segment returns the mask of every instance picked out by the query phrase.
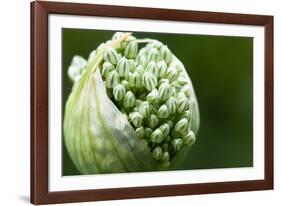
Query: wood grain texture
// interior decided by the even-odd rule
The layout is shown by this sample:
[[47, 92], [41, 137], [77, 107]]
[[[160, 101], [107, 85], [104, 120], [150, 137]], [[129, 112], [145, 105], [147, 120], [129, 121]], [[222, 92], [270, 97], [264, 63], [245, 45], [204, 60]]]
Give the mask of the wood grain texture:
[[[31, 203], [36, 204], [63, 203], [72, 202], [137, 198], [170, 196], [212, 193], [258, 190], [273, 189], [273, 81], [273, 16], [239, 14], [193, 11], [163, 9], [111, 6], [87, 4], [48, 2], [35, 1], [31, 3], [31, 115]], [[265, 179], [261, 180], [226, 182], [194, 184], [175, 185], [140, 187], [108, 189], [100, 189], [73, 191], [49, 192], [48, 189], [48, 14], [65, 14], [95, 16], [149, 19], [214, 23], [264, 26], [265, 30], [265, 80], [264, 84], [265, 88], [265, 160]]]

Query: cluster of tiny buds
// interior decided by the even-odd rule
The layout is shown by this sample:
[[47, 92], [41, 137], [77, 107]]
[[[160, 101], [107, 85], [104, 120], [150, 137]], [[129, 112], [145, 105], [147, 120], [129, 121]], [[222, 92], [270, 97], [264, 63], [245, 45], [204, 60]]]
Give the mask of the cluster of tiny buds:
[[[173, 59], [173, 55], [169, 48], [159, 41], [155, 40], [148, 41], [145, 46], [139, 49], [139, 43], [134, 36], [130, 36], [126, 40], [120, 43], [114, 48], [107, 45], [100, 68], [101, 74], [106, 86], [108, 95], [134, 128], [136, 136], [140, 138], [144, 143], [148, 145], [154, 158], [161, 163], [168, 165], [177, 152], [185, 145], [193, 145], [195, 141], [195, 135], [190, 128], [191, 123], [190, 102], [189, 96], [190, 94], [189, 84], [183, 70], [182, 66], [174, 63]], [[111, 41], [118, 39], [123, 34], [120, 32], [116, 32]]]

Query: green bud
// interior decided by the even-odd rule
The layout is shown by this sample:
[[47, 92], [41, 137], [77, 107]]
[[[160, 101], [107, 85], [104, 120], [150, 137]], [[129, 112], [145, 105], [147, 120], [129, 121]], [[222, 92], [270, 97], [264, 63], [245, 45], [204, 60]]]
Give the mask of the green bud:
[[161, 146], [162, 150], [165, 151], [169, 151], [169, 145], [167, 143], [163, 143]]
[[145, 130], [145, 137], [150, 139], [151, 134], [153, 133], [153, 129], [152, 129], [148, 127], [146, 127]]
[[130, 59], [132, 59], [136, 57], [137, 55], [138, 50], [138, 46], [137, 42], [133, 41], [132, 41], [128, 43], [125, 48], [124, 55], [126, 57]]
[[188, 123], [190, 121], [191, 117], [190, 111], [188, 110], [187, 110], [183, 112], [181, 116], [180, 114], [180, 119], [183, 119], [184, 118], [188, 120]]
[[131, 71], [131, 67], [132, 65], [130, 61], [124, 57], [122, 57], [119, 61], [117, 67], [116, 66], [116, 71], [117, 71], [120, 77], [127, 77], [130, 71]]
[[164, 101], [168, 99], [168, 98], [172, 96], [172, 90], [171, 86], [167, 83], [164, 83], [160, 85], [159, 90], [159, 96], [160, 100]]
[[139, 109], [139, 111], [143, 116], [145, 118], [149, 117], [150, 113], [150, 106], [148, 102], [146, 101], [145, 101], [141, 103]]
[[172, 60], [172, 53], [168, 48], [167, 46], [162, 46], [160, 49], [160, 53], [162, 57], [168, 65], [169, 63], [170, 65], [170, 63]]
[[170, 116], [168, 115], [170, 114], [166, 105], [162, 105], [159, 109], [157, 113], [157, 116], [162, 119], [164, 119]]
[[169, 143], [170, 141], [171, 143], [171, 136], [166, 136], [165, 138], [165, 142]]
[[147, 44], [147, 48], [153, 48], [160, 49], [163, 45], [163, 43], [157, 40], [155, 40], [151, 41], [151, 42]]
[[149, 103], [153, 104], [154, 103], [158, 103], [159, 101], [159, 94], [157, 90], [158, 89], [154, 89], [147, 95], [146, 99]]
[[141, 76], [138, 72], [134, 72], [132, 73], [130, 72], [128, 77], [128, 81], [130, 85], [130, 86], [138, 88], [141, 87], [142, 83]]
[[173, 129], [171, 133], [171, 136], [173, 139], [180, 138], [182, 135], [174, 129]]
[[168, 124], [170, 129], [173, 128], [174, 124], [172, 120], [167, 120], [164, 122]]
[[195, 143], [196, 139], [195, 134], [194, 135], [193, 131], [189, 131], [189, 133], [185, 136], [183, 137], [183, 141], [185, 145], [187, 145], [191, 146]]
[[158, 85], [160, 86], [162, 84], [166, 84], [164, 83], [168, 84], [171, 82], [167, 79], [165, 78], [161, 78], [163, 79], [160, 79]]
[[170, 97], [166, 102], [167, 103], [165, 103], [170, 113], [176, 113], [177, 109], [177, 102], [175, 98], [174, 97]]
[[184, 119], [182, 119], [176, 123], [175, 127], [175, 131], [183, 134], [187, 131], [188, 127], [188, 121], [185, 117]]
[[124, 99], [123, 104], [125, 108], [131, 108], [135, 106], [136, 100], [134, 93], [130, 91], [128, 91], [125, 96]]
[[167, 151], [165, 151], [162, 155], [162, 159], [161, 157], [162, 161], [167, 162], [169, 162], [170, 158], [169, 152]]
[[185, 94], [186, 97], [189, 97], [190, 93], [190, 90], [188, 85], [184, 85], [181, 89], [180, 91]]
[[181, 113], [188, 109], [189, 107], [189, 100], [185, 97], [180, 96], [180, 97], [177, 98], [177, 110], [180, 114]]
[[161, 58], [160, 54], [156, 48], [150, 48], [148, 52], [148, 60], [149, 62], [152, 61], [156, 62], [161, 60]]
[[117, 65], [119, 58], [118, 54], [117, 53], [113, 48], [108, 46], [106, 49], [106, 51], [104, 53], [103, 58], [104, 60], [109, 62], [114, 65]]
[[165, 77], [165, 76], [167, 72], [167, 65], [165, 61], [163, 60], [157, 63], [157, 64], [159, 71], [159, 78], [161, 78]]
[[158, 78], [159, 72], [158, 68], [155, 62], [153, 61], [151, 61], [146, 68], [145, 72], [146, 70], [146, 72], [150, 72], [157, 78]]
[[183, 140], [178, 138], [177, 139], [173, 139], [172, 142], [173, 149], [176, 151], [178, 151], [182, 148], [183, 144]]
[[[122, 36], [124, 35], [124, 32], [117, 32], [113, 35], [112, 40], [119, 40], [121, 37]], [[122, 47], [121, 43], [118, 43], [116, 46], [117, 49], [121, 49], [121, 45]]]
[[154, 148], [153, 153], [152, 151], [153, 156], [156, 160], [160, 160], [162, 157], [162, 151], [161, 147], [157, 146], [159, 147]]
[[129, 114], [129, 119], [131, 122], [135, 127], [139, 127], [142, 126], [143, 120], [143, 116], [138, 112], [133, 112]]
[[169, 135], [170, 131], [170, 128], [168, 124], [167, 123], [163, 123], [165, 124], [162, 124], [159, 128], [162, 132], [165, 137]]
[[113, 95], [116, 100], [116, 101], [120, 101], [123, 100], [124, 96], [125, 97], [126, 90], [125, 87], [121, 84], [116, 85], [113, 89]]
[[145, 72], [143, 76], [143, 84], [146, 89], [150, 91], [151, 91], [155, 88], [157, 84], [157, 80], [155, 76], [151, 73], [149, 72]]
[[142, 66], [143, 68], [147, 68], [146, 67], [148, 63], [147, 59], [145, 55], [140, 55], [142, 56], [139, 56], [138, 60], [138, 64]]
[[166, 78], [167, 78], [171, 81], [169, 82], [172, 82], [176, 80], [177, 80], [177, 79], [179, 75], [179, 74], [176, 68], [172, 67], [169, 67], [167, 71]]
[[147, 53], [147, 51], [148, 51], [146, 47], [144, 47], [140, 49], [137, 57], [137, 60], [139, 60], [141, 56], [142, 56], [146, 57]]
[[157, 113], [159, 109], [159, 105], [157, 104], [151, 104], [150, 107], [150, 112], [153, 114], [157, 114]]
[[126, 91], [129, 91], [130, 90], [130, 86], [128, 81], [127, 80], [123, 80], [122, 79], [121, 84], [125, 87]]
[[143, 66], [142, 65], [138, 65], [136, 68], [136, 71], [140, 74], [142, 75], [144, 72]]
[[101, 73], [104, 78], [108, 75], [106, 74], [108, 74], [116, 68], [112, 65], [112, 64], [108, 62], [104, 62], [102, 69], [102, 72]]
[[156, 128], [157, 127], [159, 123], [159, 119], [158, 118], [155, 114], [151, 114], [148, 120], [148, 126], [151, 128]]
[[151, 142], [157, 143], [161, 143], [164, 139], [164, 137], [162, 131], [160, 129], [156, 129], [151, 135]]
[[135, 132], [136, 136], [140, 138], [144, 138], [145, 136], [145, 129], [143, 127], [139, 127], [137, 128], [136, 128]]
[[112, 71], [107, 75], [105, 79], [106, 87], [109, 88], [113, 88], [118, 84], [119, 84], [120, 81], [118, 73], [114, 70]]
[[180, 74], [177, 80], [178, 83], [183, 86], [184, 85], [188, 84], [188, 82], [185, 76], [181, 74]]

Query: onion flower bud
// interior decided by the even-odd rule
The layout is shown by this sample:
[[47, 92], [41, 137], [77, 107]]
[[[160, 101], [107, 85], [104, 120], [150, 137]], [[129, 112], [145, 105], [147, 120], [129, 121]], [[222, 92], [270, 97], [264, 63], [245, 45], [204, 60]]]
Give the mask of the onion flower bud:
[[167, 103], [165, 103], [170, 113], [176, 113], [177, 109], [177, 102], [175, 98], [174, 97], [170, 97], [166, 102]]
[[116, 68], [116, 70], [120, 77], [127, 77], [129, 73], [131, 70], [132, 65], [129, 60], [124, 57], [122, 57], [118, 62], [118, 64]]
[[181, 96], [177, 98], [177, 110], [180, 114], [181, 113], [188, 109], [189, 107], [189, 100], [185, 97], [181, 97]]
[[173, 81], [177, 80], [177, 79], [179, 75], [178, 70], [177, 72], [176, 68], [172, 67], [169, 67], [167, 71], [166, 78], [170, 80], [170, 82], [174, 82]]
[[136, 68], [136, 72], [137, 72], [141, 75], [143, 75], [144, 71], [144, 69], [142, 65], [138, 65]]
[[121, 84], [125, 87], [126, 91], [129, 91], [130, 90], [130, 86], [128, 81], [127, 80], [123, 80], [122, 79]]
[[170, 114], [168, 109], [166, 105], [163, 104], [159, 109], [157, 113], [157, 116], [161, 119], [165, 119], [169, 117], [169, 113]]
[[136, 128], [135, 132], [137, 137], [141, 138], [145, 138], [145, 129], [143, 127], [140, 127]]
[[167, 162], [169, 162], [170, 158], [169, 152], [167, 151], [165, 151], [164, 153], [163, 151], [162, 158], [161, 157], [162, 161]]
[[160, 49], [160, 53], [162, 57], [163, 60], [169, 65], [171, 63], [172, 59], [172, 53], [168, 48], [167, 46], [162, 46]]
[[188, 85], [184, 85], [181, 89], [180, 91], [185, 94], [186, 97], [189, 97], [190, 93], [189, 86]]
[[125, 97], [126, 90], [125, 87], [121, 84], [116, 85], [113, 89], [113, 95], [116, 101], [120, 101], [124, 99], [123, 98]]
[[158, 129], [154, 130], [154, 131], [151, 135], [150, 140], [151, 138], [151, 142], [157, 143], [161, 143], [164, 139], [164, 136], [161, 130], [159, 129]]
[[151, 41], [151, 42], [147, 44], [147, 48], [153, 48], [160, 49], [163, 45], [163, 43], [157, 40], [155, 40]]
[[176, 123], [175, 127], [175, 131], [181, 133], [185, 133], [187, 131], [188, 127], [188, 120], [184, 118], [185, 119], [182, 119]]
[[183, 144], [183, 140], [178, 138], [177, 139], [173, 139], [172, 142], [173, 149], [176, 151], [178, 151], [182, 148]]
[[153, 129], [152, 129], [148, 127], [146, 127], [145, 130], [145, 138], [149, 138], [149, 140], [152, 133], [153, 133]]
[[138, 57], [138, 64], [142, 66], [144, 68], [146, 68], [148, 63], [147, 59], [145, 55], [142, 55]]
[[131, 73], [130, 71], [128, 78], [129, 85], [133, 87], [140, 88], [142, 84], [142, 82], [141, 75], [137, 72], [135, 72]]
[[118, 73], [114, 70], [115, 71], [112, 71], [107, 75], [105, 79], [106, 87], [109, 88], [114, 88], [118, 83], [119, 85], [120, 81]]
[[142, 126], [143, 122], [143, 117], [140, 113], [136, 112], [133, 112], [129, 114], [129, 119], [131, 122], [135, 127], [139, 127]]
[[136, 100], [134, 93], [130, 91], [128, 91], [125, 96], [124, 99], [123, 104], [125, 108], [131, 108], [135, 106]]
[[138, 44], [136, 42], [132, 41], [128, 43], [126, 47], [124, 52], [124, 56], [130, 59], [132, 59], [136, 57], [137, 56], [138, 48]]
[[164, 122], [168, 124], [170, 129], [173, 128], [174, 124], [172, 120], [168, 120]]
[[146, 72], [150, 72], [151, 73], [157, 78], [158, 78], [159, 72], [159, 70], [155, 62], [153, 61], [151, 61], [147, 66], [146, 68]]
[[140, 115], [141, 113], [144, 118], [148, 118], [150, 114], [150, 106], [148, 102], [146, 101], [145, 101], [141, 103], [139, 107], [139, 108]]
[[155, 76], [151, 73], [149, 72], [145, 72], [143, 76], [143, 84], [146, 89], [150, 91], [151, 91], [155, 88], [157, 84], [157, 80]]
[[114, 65], [118, 65], [117, 64], [119, 60], [119, 57], [116, 51], [111, 47], [107, 47], [105, 52], [104, 53], [103, 58], [104, 60], [109, 62]]
[[161, 147], [157, 146], [159, 147], [157, 147], [154, 149], [152, 155], [153, 153], [153, 157], [157, 160], [160, 160], [162, 157], [162, 151]]
[[163, 60], [157, 63], [157, 64], [159, 71], [159, 78], [164, 78], [167, 72], [167, 65], [165, 61]]
[[192, 146], [195, 142], [196, 140], [195, 133], [194, 135], [193, 131], [189, 131], [189, 133], [183, 137], [183, 141], [184, 145]]
[[101, 73], [104, 78], [108, 75], [106, 74], [108, 74], [116, 68], [112, 65], [112, 64], [108, 62], [104, 62], [102, 69], [102, 73]]
[[161, 58], [160, 54], [156, 48], [150, 48], [148, 52], [148, 60], [149, 62], [153, 61], [156, 62], [161, 60]]
[[153, 104], [154, 103], [158, 103], [159, 101], [159, 94], [157, 90], [158, 89], [154, 89], [147, 95], [146, 99], [149, 103]]
[[159, 121], [158, 117], [154, 114], [151, 114], [148, 120], [148, 125], [150, 128], [154, 128], [158, 126], [159, 122]]
[[166, 123], [162, 124], [159, 128], [162, 132], [165, 137], [169, 135], [170, 133], [170, 128], [168, 124], [169, 123]]
[[172, 90], [171, 86], [167, 83], [164, 83], [160, 85], [159, 90], [159, 96], [160, 100], [164, 101], [168, 99], [168, 98], [172, 96]]

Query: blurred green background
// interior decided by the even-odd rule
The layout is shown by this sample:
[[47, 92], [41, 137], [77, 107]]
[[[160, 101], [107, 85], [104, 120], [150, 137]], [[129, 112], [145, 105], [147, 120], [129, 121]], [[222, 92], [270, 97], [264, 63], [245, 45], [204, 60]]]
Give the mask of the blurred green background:
[[[253, 165], [253, 38], [243, 37], [236, 37], [197, 35], [175, 34], [149, 33], [140, 32], [132, 34], [138, 38], [150, 38], [157, 39], [166, 44], [179, 59], [183, 62], [192, 81], [198, 100], [200, 111], [200, 127], [196, 142], [188, 155], [184, 169], [200, 169], [223, 168], [248, 167]], [[84, 30], [82, 29], [63, 29], [63, 36], [62, 34], [63, 45], [63, 107], [71, 90], [72, 84], [67, 75], [67, 70], [73, 56], [76, 54], [80, 55], [87, 59], [90, 52], [96, 48], [101, 43], [111, 38], [115, 31]], [[65, 146], [63, 146], [63, 175], [74, 175], [79, 174], [69, 157]]]

